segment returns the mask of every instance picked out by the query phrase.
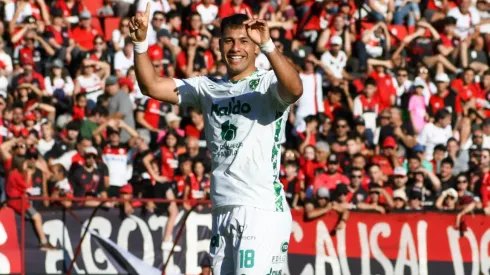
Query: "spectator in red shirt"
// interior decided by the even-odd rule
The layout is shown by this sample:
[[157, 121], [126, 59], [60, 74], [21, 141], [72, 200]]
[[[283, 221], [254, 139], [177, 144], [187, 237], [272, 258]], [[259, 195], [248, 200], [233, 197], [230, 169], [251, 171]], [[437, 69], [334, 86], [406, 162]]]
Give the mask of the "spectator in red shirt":
[[21, 63], [23, 66], [23, 73], [14, 78], [12, 81], [13, 88], [17, 88], [21, 84], [25, 83], [28, 84], [32, 84], [36, 88], [40, 90], [33, 90], [34, 92], [38, 92], [38, 96], [42, 96], [45, 92], [45, 88], [44, 77], [39, 73], [35, 71], [35, 63], [32, 57], [27, 55], [21, 59]]
[[73, 112], [72, 119], [74, 120], [81, 119], [81, 120], [85, 119], [86, 115], [87, 101], [86, 94], [82, 93], [80, 93], [75, 96], [75, 105], [73, 108]]
[[186, 77], [186, 78], [198, 75], [203, 75], [207, 74], [207, 68], [204, 56], [205, 51], [197, 45], [197, 38], [193, 36], [187, 36], [187, 42], [183, 45], [185, 49], [178, 54], [176, 58], [177, 66], [177, 75], [181, 77]]
[[469, 67], [464, 69], [462, 78], [455, 79], [451, 84], [451, 88], [453, 88], [457, 93], [462, 100], [465, 106], [467, 104], [472, 104], [473, 101], [475, 105], [477, 98], [484, 98], [479, 84], [474, 82], [475, 75], [475, 71]]
[[17, 198], [28, 197], [30, 192], [32, 192], [32, 183], [31, 181], [35, 168], [34, 164], [22, 157], [16, 157], [13, 162], [13, 169], [9, 174], [6, 183], [6, 193], [8, 198], [7, 205], [13, 209], [14, 209], [17, 214], [21, 214], [24, 210], [25, 217], [32, 220], [35, 230], [39, 238], [41, 250], [47, 250], [55, 248], [49, 243], [43, 230], [43, 223], [41, 215], [30, 204], [27, 200], [22, 201]]
[[[360, 202], [358, 205], [358, 209], [365, 210], [372, 210], [384, 214], [388, 211], [393, 208], [394, 204], [393, 200], [390, 194], [380, 185], [375, 183], [371, 183], [369, 187], [369, 199], [365, 202]], [[384, 202], [380, 199], [385, 198]]]
[[463, 109], [460, 96], [449, 88], [449, 79], [448, 75], [444, 73], [436, 75], [435, 79], [437, 88], [437, 93], [431, 95], [429, 102], [428, 110], [428, 114], [432, 117], [440, 110], [446, 108], [451, 111], [452, 117], [452, 126], [455, 127], [459, 122], [462, 116]]
[[240, 13], [243, 14], [247, 14], [247, 9], [250, 14], [252, 14], [252, 10], [251, 9], [247, 4], [243, 3], [243, 0], [226, 0], [221, 6], [219, 12], [219, 16], [220, 18], [224, 18], [232, 15]]
[[56, 57], [62, 60], [64, 60], [66, 56], [66, 50], [69, 45], [69, 41], [73, 38], [71, 32], [67, 26], [65, 26], [63, 17], [63, 13], [60, 9], [55, 9], [52, 14], [52, 25], [48, 26], [45, 34], [47, 37], [49, 45], [56, 51]]
[[393, 82], [393, 77], [386, 73], [386, 67], [380, 65], [375, 67], [375, 71], [370, 75], [376, 82], [377, 88], [376, 95], [379, 101], [380, 110], [389, 108], [395, 104], [396, 100], [396, 89]]
[[[185, 135], [194, 137], [200, 140], [201, 141], [205, 141], [204, 128], [204, 120], [203, 115], [200, 109], [190, 108], [188, 111], [190, 117], [192, 122], [192, 124], [187, 125], [185, 128]], [[202, 146], [200, 147], [204, 147], [206, 146]]]
[[[184, 192], [184, 200], [202, 200], [209, 199], [210, 185], [210, 181], [209, 177], [204, 174], [205, 170], [205, 167], [203, 162], [199, 160], [193, 162], [193, 174], [190, 175], [187, 185]], [[184, 208], [189, 211], [191, 207], [197, 205], [197, 210], [203, 210], [203, 205], [194, 201], [192, 202], [184, 202]]]
[[337, 184], [341, 183], [348, 184], [350, 183], [348, 178], [339, 172], [339, 161], [336, 154], [331, 154], [328, 158], [327, 170], [323, 173], [322, 173], [315, 177], [314, 186], [314, 192], [316, 192], [320, 187], [324, 187], [330, 190], [334, 190]]
[[391, 176], [393, 172], [394, 167], [400, 166], [397, 153], [397, 145], [395, 140], [392, 136], [388, 136], [383, 143], [383, 150], [381, 155], [377, 155], [373, 157], [372, 162], [379, 165], [384, 175]]
[[94, 49], [94, 38], [100, 33], [96, 29], [92, 27], [91, 19], [91, 15], [89, 11], [85, 10], [85, 11], [81, 12], [79, 25], [73, 29], [72, 34], [78, 48], [79, 49], [84, 52], [87, 52]]

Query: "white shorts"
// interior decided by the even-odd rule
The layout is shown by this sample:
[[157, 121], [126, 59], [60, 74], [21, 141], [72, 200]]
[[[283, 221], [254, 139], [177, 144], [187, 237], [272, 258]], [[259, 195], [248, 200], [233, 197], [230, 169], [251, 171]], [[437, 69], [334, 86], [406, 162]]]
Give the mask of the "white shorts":
[[226, 206], [217, 208], [213, 212], [213, 236], [211, 240], [210, 254], [213, 259], [213, 275], [260, 275], [273, 274], [278, 275], [282, 273], [282, 269], [287, 260], [287, 253], [292, 224], [292, 217], [289, 209], [286, 205], [284, 212], [279, 212], [269, 211], [248, 206]]

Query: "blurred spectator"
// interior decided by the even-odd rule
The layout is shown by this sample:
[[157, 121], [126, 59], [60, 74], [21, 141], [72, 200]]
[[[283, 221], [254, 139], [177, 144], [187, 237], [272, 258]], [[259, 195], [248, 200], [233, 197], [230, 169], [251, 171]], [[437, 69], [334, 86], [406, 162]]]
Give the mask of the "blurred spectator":
[[94, 38], [100, 34], [98, 30], [93, 27], [91, 19], [92, 19], [90, 12], [87, 10], [85, 10], [80, 13], [79, 18], [80, 20], [78, 26], [72, 30], [73, 39], [75, 42], [78, 49], [83, 52], [87, 52], [94, 49]]
[[[108, 110], [110, 115], [125, 122], [122, 124], [134, 129], [135, 127], [135, 123], [132, 104], [128, 94], [120, 89], [117, 81], [117, 77], [111, 76], [107, 78], [105, 85], [106, 92], [110, 97], [109, 102], [109, 106]], [[121, 133], [121, 142], [128, 142], [131, 134], [129, 132], [125, 127]]]
[[334, 190], [336, 186], [340, 183], [349, 184], [349, 180], [346, 176], [342, 175], [339, 171], [339, 161], [337, 155], [332, 154], [328, 157], [327, 164], [327, 169], [323, 172], [316, 176], [313, 184], [315, 193], [319, 188], [323, 187], [329, 190]]
[[348, 218], [349, 212], [345, 204], [345, 195], [347, 192], [346, 186], [340, 184], [337, 186], [343, 186], [335, 190], [335, 196], [338, 196], [335, 199], [331, 198], [329, 190], [323, 187], [318, 189], [316, 193], [315, 199], [307, 201], [305, 204], [305, 220], [312, 220], [320, 217], [332, 210], [338, 213], [340, 217], [338, 221], [336, 226], [336, 230], [340, 230], [344, 228]]
[[[31, 179], [35, 168], [32, 162], [22, 157], [17, 157], [13, 160], [12, 169], [8, 175], [6, 182], [5, 188], [8, 200], [7, 205], [13, 209], [19, 214], [23, 211], [27, 219], [32, 220], [36, 234], [38, 235], [40, 242], [40, 248], [43, 250], [49, 250], [54, 248], [48, 241], [43, 230], [43, 223], [41, 215], [37, 211], [36, 209], [31, 206], [29, 201], [25, 200], [23, 201], [18, 198], [24, 197], [28, 197], [33, 190], [28, 186], [31, 186]], [[23, 202], [25, 206], [21, 206]]]
[[440, 166], [440, 173], [438, 176], [441, 182], [441, 190], [446, 190], [450, 188], [456, 188], [456, 179], [454, 175], [454, 162], [451, 158], [447, 158], [443, 160], [442, 159]]
[[[373, 210], [380, 213], [384, 214], [391, 209], [392, 209], [394, 204], [391, 195], [383, 188], [379, 184], [375, 183], [371, 183], [369, 186], [369, 196], [367, 200], [358, 204], [358, 208], [362, 210]], [[385, 202], [381, 202], [381, 198], [384, 198]]]
[[393, 199], [394, 205], [393, 210], [403, 210], [407, 209], [407, 203], [408, 199], [405, 190], [401, 189], [400, 189], [393, 191]]
[[348, 187], [348, 192], [346, 195], [346, 201], [349, 202], [349, 209], [351, 209], [356, 208], [359, 203], [365, 201], [368, 197], [368, 193], [364, 188], [362, 185], [362, 181], [364, 176], [362, 170], [358, 168], [353, 168], [350, 175], [350, 183]]
[[[192, 172], [194, 172], [188, 176], [187, 184], [185, 188], [184, 195], [184, 200], [200, 200], [209, 199], [210, 187], [210, 180], [205, 174], [205, 167], [203, 161], [197, 160], [193, 162]], [[190, 210], [192, 206], [197, 206], [198, 211], [202, 210], [203, 205], [195, 202], [184, 202], [184, 207], [186, 210]]]
[[281, 179], [282, 184], [283, 184], [286, 196], [286, 199], [290, 207], [290, 208], [297, 209], [304, 207], [305, 193], [305, 187], [304, 176], [298, 175], [298, 164], [294, 161], [289, 161], [284, 164], [284, 169], [285, 175]]
[[54, 204], [60, 204], [64, 207], [68, 208], [72, 206], [72, 201], [69, 199], [73, 198], [74, 194], [73, 188], [71, 184], [67, 178], [67, 172], [64, 167], [60, 164], [56, 164], [51, 167], [52, 173], [51, 180], [54, 184], [54, 188], [51, 194], [51, 198], [66, 198], [66, 200], [59, 201]]
[[446, 110], [441, 109], [436, 114], [434, 123], [429, 123], [425, 125], [422, 131], [417, 138], [417, 142], [420, 144], [424, 144], [425, 146], [426, 159], [430, 161], [433, 157], [433, 151], [435, 146], [439, 144], [445, 144], [452, 135], [451, 118], [451, 113]]
[[[106, 78], [108, 78], [110, 70], [110, 67], [107, 63], [99, 61], [95, 61], [90, 59], [84, 59], [82, 62], [81, 74], [77, 76], [73, 93], [75, 94], [82, 93], [86, 93], [89, 105], [90, 106], [94, 106], [97, 101], [99, 96], [104, 92], [104, 83]], [[96, 67], [100, 67], [101, 69], [96, 71]]]
[[114, 69], [116, 73], [116, 76], [119, 78], [126, 76], [127, 72], [130, 67], [134, 66], [134, 58], [133, 47], [134, 49], [133, 43], [129, 37], [127, 37], [125, 43], [124, 48], [116, 53], [114, 59]]
[[[116, 52], [119, 51], [124, 48], [125, 44], [127, 38], [130, 37], [129, 28], [129, 23], [130, 19], [128, 18], [122, 18], [119, 24], [119, 25], [118, 29], [114, 29], [112, 33], [111, 40], [113, 44], [114, 49]], [[122, 3], [122, 1], [120, 1], [116, 4]]]

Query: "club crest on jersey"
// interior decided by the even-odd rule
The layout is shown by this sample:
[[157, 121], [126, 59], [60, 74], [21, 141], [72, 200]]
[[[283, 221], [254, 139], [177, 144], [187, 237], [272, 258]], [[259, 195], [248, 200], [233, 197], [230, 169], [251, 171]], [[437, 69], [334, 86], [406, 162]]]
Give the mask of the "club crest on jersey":
[[234, 139], [236, 137], [237, 127], [233, 124], [230, 123], [230, 121], [225, 121], [221, 126], [221, 131], [222, 129], [221, 135], [222, 139], [226, 141], [230, 141]]
[[227, 105], [212, 104], [211, 111], [213, 113], [219, 116], [235, 114], [245, 114], [250, 112], [251, 110], [251, 105], [245, 102], [243, 104], [241, 100], [235, 100], [235, 97], [231, 97], [231, 101], [229, 101]]
[[252, 90], [254, 90], [258, 87], [259, 81], [259, 79], [252, 79], [254, 80], [250, 80], [249, 84], [249, 88]]

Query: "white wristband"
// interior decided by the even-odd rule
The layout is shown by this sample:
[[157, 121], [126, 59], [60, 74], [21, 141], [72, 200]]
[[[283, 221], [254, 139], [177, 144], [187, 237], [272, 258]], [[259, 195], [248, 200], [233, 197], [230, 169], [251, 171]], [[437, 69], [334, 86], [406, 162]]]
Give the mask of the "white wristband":
[[134, 44], [134, 50], [137, 54], [141, 54], [147, 52], [148, 48], [148, 42], [145, 38], [145, 41], [141, 42], [133, 42]]
[[273, 43], [272, 39], [268, 39], [270, 40], [265, 43], [266, 44], [260, 45], [260, 48], [261, 52], [266, 53], [270, 53], [276, 50], [274, 49], [276, 48], [274, 42]]

